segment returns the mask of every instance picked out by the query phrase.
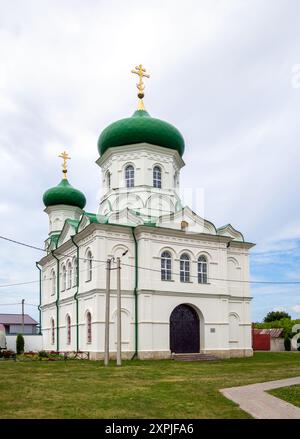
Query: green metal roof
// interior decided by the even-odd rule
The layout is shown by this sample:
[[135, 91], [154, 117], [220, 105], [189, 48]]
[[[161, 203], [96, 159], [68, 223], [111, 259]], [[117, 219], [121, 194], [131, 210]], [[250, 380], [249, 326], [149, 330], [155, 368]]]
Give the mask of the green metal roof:
[[51, 206], [64, 204], [65, 205], [75, 206], [83, 209], [86, 203], [86, 199], [83, 193], [75, 188], [69, 183], [67, 179], [62, 179], [60, 183], [56, 186], [49, 189], [44, 193], [43, 197], [43, 201], [46, 207]]
[[84, 216], [88, 217], [91, 223], [97, 223], [106, 224], [108, 222], [108, 218], [104, 215], [101, 215], [92, 213], [84, 212]]
[[111, 124], [102, 131], [98, 141], [98, 149], [101, 156], [106, 150], [112, 147], [141, 143], [147, 143], [177, 150], [181, 157], [182, 156], [185, 148], [185, 143], [182, 135], [175, 127], [167, 122], [156, 118], [152, 118], [149, 113], [143, 110], [136, 110], [132, 117], [121, 119]]

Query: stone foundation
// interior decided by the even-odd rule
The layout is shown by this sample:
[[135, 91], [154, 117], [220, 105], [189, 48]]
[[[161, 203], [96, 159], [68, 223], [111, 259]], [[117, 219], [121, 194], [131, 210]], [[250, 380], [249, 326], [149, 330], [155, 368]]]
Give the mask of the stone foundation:
[[[223, 359], [249, 357], [253, 356], [253, 349], [229, 349], [225, 350], [201, 350], [200, 353], [202, 354], [213, 355], [221, 359]], [[172, 359], [171, 351], [140, 351], [138, 354], [138, 359], [143, 360], [149, 360]], [[90, 352], [89, 355], [90, 360], [104, 360], [104, 352]], [[135, 354], [132, 350], [128, 352], [122, 352], [122, 360], [131, 360]], [[116, 360], [116, 352], [110, 352], [110, 360]]]

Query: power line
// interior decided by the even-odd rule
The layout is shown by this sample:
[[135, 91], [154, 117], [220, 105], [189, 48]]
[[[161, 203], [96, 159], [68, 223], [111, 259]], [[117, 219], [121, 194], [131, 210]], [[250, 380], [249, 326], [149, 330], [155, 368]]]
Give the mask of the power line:
[[[227, 282], [232, 282], [254, 284], [267, 284], [288, 285], [296, 285], [300, 284], [300, 281], [263, 281], [241, 280], [229, 279], [215, 278], [209, 277], [210, 280], [220, 281]], [[47, 250], [28, 244], [15, 240], [5, 237], [0, 235], [0, 238], [13, 243], [41, 251], [46, 252]], [[17, 283], [12, 284], [0, 285], [0, 288], [38, 283], [40, 281], [31, 281], [27, 282], [23, 282]], [[161, 272], [161, 270], [151, 268], [147, 267], [138, 266], [139, 269], [152, 271], [153, 272]], [[95, 262], [101, 262], [100, 266], [105, 264], [107, 262], [102, 260], [92, 259]], [[136, 267], [133, 265], [122, 263], [122, 265], [131, 267], [132, 269]], [[71, 256], [61, 253], [57, 252], [57, 255], [68, 257]], [[78, 260], [90, 260], [89, 258], [85, 258], [79, 257]], [[176, 276], [180, 276], [180, 273], [173, 272], [175, 273], [171, 273]], [[198, 276], [190, 275], [189, 278], [198, 278]], [[46, 280], [50, 280], [53, 278], [47, 278]], [[85, 269], [84, 271], [89, 270]]]
[[[15, 286], [19, 286], [31, 284], [35, 284], [39, 283], [39, 280], [33, 280], [35, 281], [19, 282], [21, 283], [4, 284], [0, 285], [0, 288], [3, 288]], [[98, 268], [106, 264], [106, 261], [102, 263], [94, 266], [92, 267], [94, 268]], [[54, 279], [51, 277], [46, 278], [42, 279], [42, 282]], [[87, 269], [79, 270], [79, 273], [81, 273], [85, 272], [89, 270], [89, 268], [85, 268]], [[97, 261], [96, 259], [95, 261]], [[93, 260], [94, 262], [94, 259]]]
[[[42, 248], [25, 243], [20, 241], [14, 240], [10, 238], [6, 237], [0, 235], [0, 239], [2, 239], [12, 243], [26, 247], [40, 251], [45, 252], [47, 252], [47, 250]], [[61, 253], [56, 251], [56, 255], [60, 256], [69, 257], [71, 256], [68, 254]], [[77, 259], [86, 261], [90, 259], [85, 257], [80, 257]], [[93, 261], [97, 262], [101, 262], [106, 263], [106, 261], [102, 260], [93, 259]]]
[[[216, 278], [208, 277], [208, 279], [212, 280], [221, 281], [232, 282], [245, 283], [266, 284], [300, 284], [300, 281], [260, 281], [242, 280], [228, 279]], [[138, 266], [139, 269], [162, 273], [160, 269], [155, 269], [148, 267], [146, 267]], [[130, 264], [122, 263], [121, 264], [121, 265], [128, 266], [134, 268], [135, 268], [135, 266]], [[190, 278], [198, 278], [198, 275], [189, 275]], [[172, 272], [173, 275], [179, 276], [182, 274], [180, 273]]]

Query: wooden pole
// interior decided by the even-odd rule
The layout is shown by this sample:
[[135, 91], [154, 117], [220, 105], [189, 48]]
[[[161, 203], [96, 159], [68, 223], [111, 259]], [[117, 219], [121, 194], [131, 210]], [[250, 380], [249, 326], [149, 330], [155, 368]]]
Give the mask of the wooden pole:
[[107, 259], [106, 268], [107, 272], [106, 273], [106, 300], [105, 321], [105, 348], [104, 365], [108, 367], [109, 361], [109, 342], [110, 310], [110, 285], [111, 263], [111, 259]]
[[121, 270], [120, 257], [118, 257], [117, 260], [117, 366], [121, 366]]
[[22, 333], [24, 336], [24, 305], [25, 299], [22, 299]]

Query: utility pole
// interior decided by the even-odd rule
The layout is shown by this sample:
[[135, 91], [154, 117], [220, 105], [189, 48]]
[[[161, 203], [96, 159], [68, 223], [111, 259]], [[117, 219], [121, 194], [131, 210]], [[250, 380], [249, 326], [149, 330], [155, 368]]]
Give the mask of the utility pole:
[[106, 367], [109, 363], [109, 337], [110, 315], [110, 285], [111, 263], [111, 259], [107, 259], [106, 268], [107, 272], [106, 273], [106, 300], [105, 321], [105, 349], [104, 364]]
[[121, 366], [121, 270], [120, 257], [118, 257], [117, 260], [117, 366]]
[[25, 299], [22, 299], [22, 333], [24, 336], [24, 307]]

